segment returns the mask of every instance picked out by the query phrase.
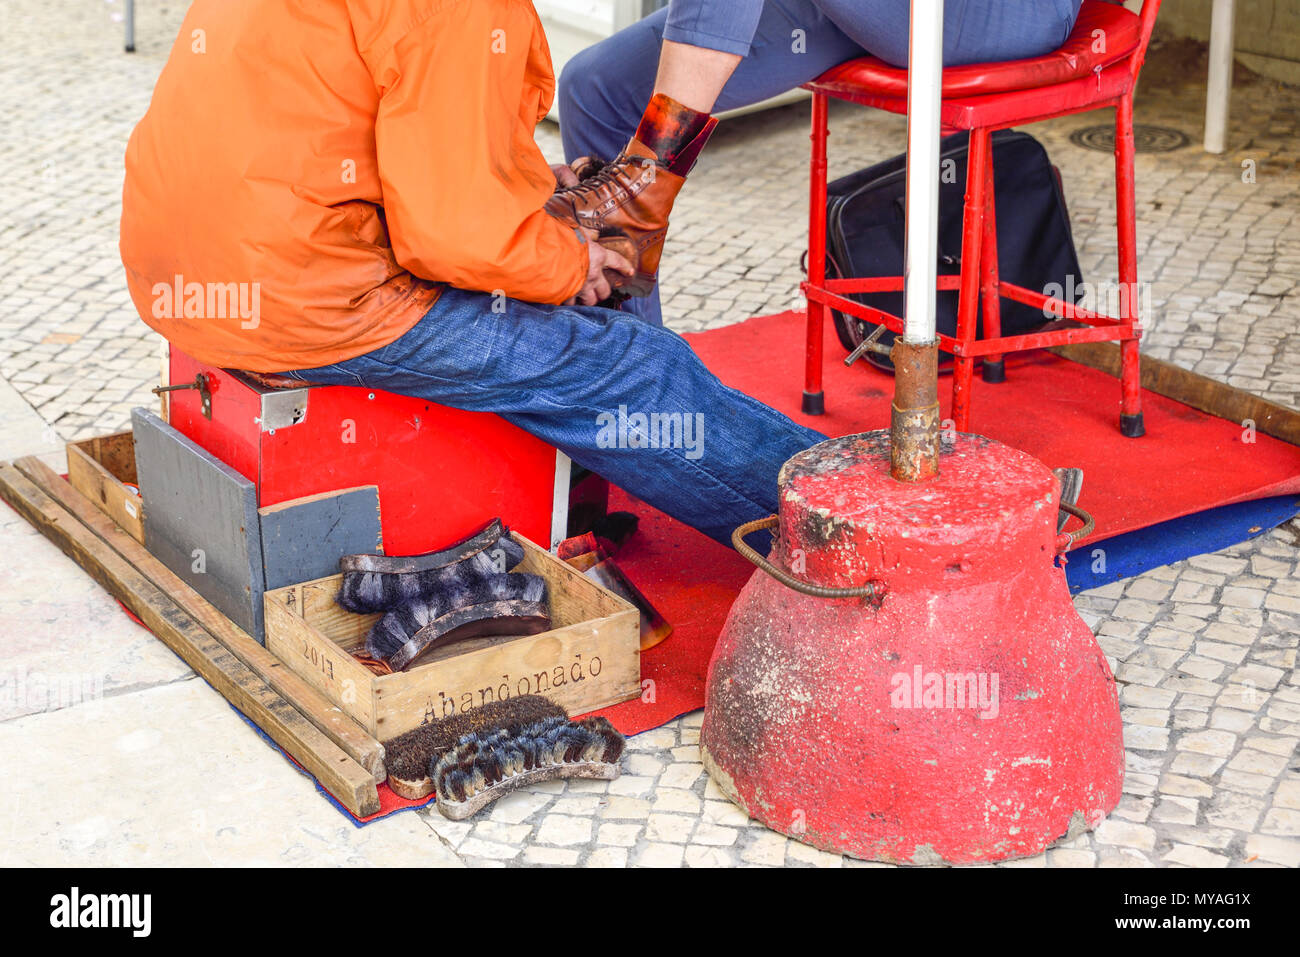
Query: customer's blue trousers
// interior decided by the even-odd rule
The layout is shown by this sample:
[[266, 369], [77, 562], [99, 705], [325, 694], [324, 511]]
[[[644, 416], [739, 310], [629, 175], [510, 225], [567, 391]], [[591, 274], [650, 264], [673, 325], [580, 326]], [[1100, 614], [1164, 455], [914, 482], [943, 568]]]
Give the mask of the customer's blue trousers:
[[[567, 160], [587, 155], [610, 160], [631, 138], [653, 91], [661, 42], [665, 39], [744, 56], [714, 107], [719, 112], [747, 106], [795, 88], [840, 62], [870, 53], [890, 63], [905, 67], [907, 63], [910, 0], [672, 0], [672, 4], [575, 56], [566, 64], [559, 82], [560, 127]], [[1082, 0], [946, 0], [944, 23], [944, 61], [947, 65], [1008, 60], [1044, 54], [1061, 46], [1074, 24]], [[652, 296], [630, 300], [622, 307], [657, 325], [662, 322], [657, 287]]]
[[411, 330], [386, 347], [338, 364], [284, 373], [309, 382], [364, 386], [417, 397], [456, 408], [495, 413], [566, 453], [571, 459], [677, 519], [726, 544], [736, 526], [777, 511], [777, 472], [788, 457], [826, 438], [719, 381], [678, 335], [618, 311], [597, 307], [537, 305], [449, 288]]

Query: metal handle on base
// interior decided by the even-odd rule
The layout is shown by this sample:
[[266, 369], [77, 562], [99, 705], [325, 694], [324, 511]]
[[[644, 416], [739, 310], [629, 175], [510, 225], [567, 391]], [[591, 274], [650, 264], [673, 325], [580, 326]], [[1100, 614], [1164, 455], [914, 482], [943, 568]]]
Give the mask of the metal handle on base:
[[1060, 535], [1057, 540], [1057, 554], [1063, 554], [1071, 548], [1080, 540], [1091, 534], [1096, 528], [1095, 520], [1088, 512], [1077, 506], [1062, 502], [1057, 504], [1060, 510], [1084, 522], [1083, 526], [1073, 532]]
[[738, 553], [767, 574], [788, 587], [801, 593], [816, 597], [836, 599], [843, 598], [865, 598], [877, 607], [884, 598], [883, 583], [871, 582], [855, 587], [834, 587], [817, 585], [801, 581], [763, 557], [743, 540], [746, 536], [755, 532], [776, 527], [779, 523], [779, 516], [773, 515], [766, 518], [753, 521], [739, 527], [732, 533], [732, 543]]

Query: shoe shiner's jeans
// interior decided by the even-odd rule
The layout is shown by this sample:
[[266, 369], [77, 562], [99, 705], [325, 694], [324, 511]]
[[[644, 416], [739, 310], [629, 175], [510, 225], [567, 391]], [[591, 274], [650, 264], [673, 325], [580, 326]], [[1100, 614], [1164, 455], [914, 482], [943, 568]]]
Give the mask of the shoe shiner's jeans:
[[777, 473], [787, 458], [827, 438], [750, 397], [719, 382], [678, 335], [620, 312], [598, 307], [536, 305], [448, 287], [415, 327], [390, 345], [335, 365], [283, 373], [309, 382], [362, 386], [408, 395], [456, 408], [495, 413], [566, 453], [573, 460], [661, 510], [727, 545], [736, 526], [777, 511]]
[[[744, 56], [716, 103], [716, 113], [751, 105], [800, 86], [841, 62], [869, 53], [901, 67], [907, 62], [910, 0], [672, 0], [671, 5], [574, 56], [563, 69], [558, 92], [561, 133], [567, 161], [586, 155], [612, 160], [632, 136], [652, 93], [662, 38]], [[947, 0], [945, 7], [944, 63], [948, 65], [1009, 60], [1044, 54], [1059, 47], [1072, 29], [1082, 0]], [[655, 324], [662, 324], [658, 288], [649, 296], [630, 300], [621, 308]], [[864, 157], [863, 166], [887, 157]]]

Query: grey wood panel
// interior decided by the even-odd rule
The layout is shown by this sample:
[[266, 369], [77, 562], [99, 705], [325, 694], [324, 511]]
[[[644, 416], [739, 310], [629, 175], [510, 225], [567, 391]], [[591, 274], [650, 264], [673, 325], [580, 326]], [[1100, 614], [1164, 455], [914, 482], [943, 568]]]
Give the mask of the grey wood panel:
[[256, 487], [253, 483], [146, 409], [137, 408], [132, 411], [138, 481], [145, 506], [145, 545], [157, 558], [239, 626], [264, 643], [263, 594], [265, 587]]
[[266, 588], [270, 590], [338, 574], [340, 557], [352, 554], [371, 554], [380, 552], [382, 543], [378, 491], [376, 485], [311, 496], [260, 509], [263, 568]]

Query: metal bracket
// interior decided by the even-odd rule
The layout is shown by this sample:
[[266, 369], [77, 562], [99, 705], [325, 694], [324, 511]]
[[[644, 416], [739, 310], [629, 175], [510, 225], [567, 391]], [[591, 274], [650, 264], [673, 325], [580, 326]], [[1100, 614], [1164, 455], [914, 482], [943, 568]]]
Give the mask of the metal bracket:
[[308, 404], [308, 388], [295, 388], [293, 389], [280, 389], [263, 393], [261, 397], [261, 413], [259, 425], [261, 431], [268, 432], [298, 424], [305, 420]]
[[211, 391], [208, 378], [205, 374], [199, 372], [193, 382], [156, 387], [151, 390], [153, 394], [158, 395], [169, 392], [191, 389], [198, 389], [202, 414], [208, 419], [212, 420], [212, 410]]

